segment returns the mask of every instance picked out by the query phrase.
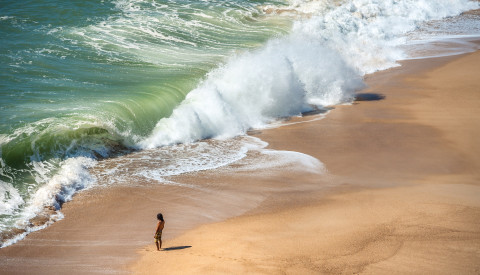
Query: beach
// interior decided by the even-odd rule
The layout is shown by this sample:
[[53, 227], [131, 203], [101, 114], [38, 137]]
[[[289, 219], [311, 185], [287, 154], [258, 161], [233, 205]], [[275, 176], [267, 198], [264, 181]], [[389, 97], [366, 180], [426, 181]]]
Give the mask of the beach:
[[[0, 12], [0, 34], [4, 39], [0, 51], [0, 274], [161, 274], [236, 273], [281, 274], [408, 273], [476, 274], [480, 272], [479, 192], [480, 164], [479, 126], [480, 2], [467, 0], [431, 0], [413, 1], [353, 0], [219, 1], [120, 0], [68, 2], [53, 0], [32, 0], [27, 3], [6, 0]], [[153, 236], [159, 212], [165, 219], [162, 250], [157, 252]]]
[[[456, 56], [404, 61], [401, 66], [366, 76], [367, 88], [358, 92], [356, 101], [350, 105], [335, 106], [323, 119], [311, 119], [319, 114], [291, 118], [283, 127], [250, 132], [251, 136], [269, 143], [268, 149], [298, 152], [314, 157], [323, 163], [322, 171], [305, 171], [285, 168], [253, 172], [236, 163], [228, 167], [176, 176], [174, 181], [186, 185], [193, 183], [201, 188], [143, 183], [132, 186], [98, 188], [82, 192], [61, 208], [65, 218], [42, 230], [30, 234], [22, 241], [0, 250], [1, 274], [102, 273], [170, 274], [227, 273], [287, 274], [403, 273], [476, 274], [480, 271], [480, 226], [479, 147], [478, 143], [480, 86], [478, 79], [480, 52]], [[165, 216], [163, 251], [156, 251], [153, 238], [156, 221], [155, 216], [160, 210]]]
[[310, 191], [305, 194], [282, 193], [269, 199], [270, 203], [247, 214], [218, 223], [205, 225], [164, 243], [167, 251], [155, 252], [153, 245], [143, 249], [141, 259], [131, 266], [135, 274], [186, 274], [252, 273], [257, 274], [420, 274], [477, 274], [480, 270], [480, 228], [478, 223], [480, 212], [479, 162], [477, 137], [480, 121], [476, 115], [479, 111], [480, 87], [477, 78], [480, 61], [480, 52], [463, 56], [405, 62], [402, 67], [369, 76], [367, 80], [369, 87], [360, 93], [361, 100], [350, 106], [338, 106], [324, 119], [313, 123], [297, 124], [263, 132], [259, 136], [268, 142], [272, 148], [302, 152], [318, 157], [326, 166], [331, 177], [318, 180], [318, 185], [329, 184], [331, 194]]

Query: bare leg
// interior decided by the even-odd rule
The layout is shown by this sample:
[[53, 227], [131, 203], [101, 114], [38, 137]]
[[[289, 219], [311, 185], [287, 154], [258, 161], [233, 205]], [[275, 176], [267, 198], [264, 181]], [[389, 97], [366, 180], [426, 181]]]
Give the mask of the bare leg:
[[[157, 243], [157, 249], [160, 248], [162, 248], [162, 241], [160, 238], [159, 243], [160, 244]], [[159, 248], [158, 246], [159, 245]]]
[[160, 250], [161, 246], [161, 242], [160, 240], [160, 245], [159, 247], [159, 243], [157, 240], [155, 243], [157, 247], [157, 251]]

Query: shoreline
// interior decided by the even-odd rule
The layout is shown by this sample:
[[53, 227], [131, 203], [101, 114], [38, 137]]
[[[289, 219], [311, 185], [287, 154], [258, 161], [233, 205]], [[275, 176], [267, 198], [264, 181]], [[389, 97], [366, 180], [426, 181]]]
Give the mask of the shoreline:
[[[129, 268], [135, 274], [153, 274], [160, 269], [170, 274], [213, 273], [309, 274], [326, 273], [404, 273], [475, 274], [480, 271], [480, 232], [477, 221], [480, 217], [480, 160], [478, 156], [480, 148], [475, 141], [480, 128], [480, 120], [477, 116], [480, 99], [480, 84], [475, 76], [480, 60], [480, 51], [471, 54], [403, 62], [402, 67], [376, 73], [367, 77], [368, 88], [360, 93], [361, 101], [357, 101], [351, 106], [337, 106], [324, 120], [290, 125], [260, 132], [257, 136], [269, 143], [269, 148], [295, 151], [310, 154], [324, 162], [329, 172], [318, 180], [319, 184], [330, 183], [331, 190], [318, 189], [294, 194], [281, 193], [247, 214], [216, 223], [203, 225], [165, 243], [166, 251], [156, 253], [150, 246], [140, 251], [142, 258]], [[307, 179], [297, 178], [300, 183]]]
[[[252, 135], [268, 142], [270, 149], [294, 151], [314, 156], [326, 165], [328, 173], [321, 175], [302, 172], [278, 171], [273, 175], [257, 175], [246, 172], [232, 173], [228, 168], [176, 177], [175, 181], [186, 183], [200, 183], [201, 189], [190, 189], [177, 186], [139, 185], [132, 187], [98, 188], [80, 193], [72, 202], [67, 202], [62, 210], [66, 218], [43, 230], [32, 233], [23, 241], [0, 250], [2, 271], [10, 274], [34, 272], [40, 274], [56, 272], [71, 272], [72, 266], [79, 266], [75, 273], [118, 273], [155, 272], [156, 253], [150, 252], [154, 245], [151, 239], [159, 204], [167, 216], [164, 246], [185, 249], [173, 249], [166, 254], [173, 270], [178, 270], [191, 264], [189, 272], [206, 270], [216, 272], [230, 271], [274, 273], [279, 269], [249, 269], [232, 259], [244, 258], [254, 267], [260, 263], [248, 259], [251, 252], [257, 257], [259, 252], [267, 253], [254, 244], [238, 250], [222, 244], [222, 253], [232, 256], [212, 257], [217, 251], [211, 236], [243, 236], [242, 231], [253, 221], [259, 237], [247, 236], [262, 244], [271, 238], [264, 234], [287, 234], [292, 240], [301, 236], [291, 232], [275, 232], [264, 223], [281, 224], [279, 217], [296, 216], [298, 210], [305, 218], [320, 215], [335, 220], [335, 209], [351, 210], [369, 203], [370, 197], [381, 201], [367, 208], [380, 216], [352, 220], [365, 226], [365, 235], [373, 234], [369, 226], [391, 222], [378, 217], [395, 212], [388, 204], [381, 196], [404, 198], [411, 196], [418, 202], [428, 197], [416, 195], [414, 191], [422, 193], [436, 193], [446, 197], [450, 193], [460, 198], [479, 193], [477, 186], [479, 161], [471, 155], [479, 150], [477, 146], [470, 152], [458, 140], [466, 140], [452, 133], [455, 121], [443, 130], [443, 120], [433, 121], [434, 114], [439, 113], [434, 104], [428, 102], [430, 95], [424, 91], [426, 85], [434, 85], [438, 80], [426, 83], [413, 78], [440, 70], [457, 62], [473, 63], [470, 59], [480, 56], [478, 51], [472, 54], [402, 62], [403, 66], [369, 75], [366, 80], [370, 87], [360, 92], [364, 100], [354, 102], [351, 106], [337, 106], [325, 119], [253, 132]], [[297, 254], [283, 254], [277, 257], [286, 262], [297, 257], [308, 259], [308, 254], [319, 253], [311, 250]], [[338, 262], [317, 270], [324, 272], [350, 271], [337, 269]], [[309, 224], [310, 230], [306, 236], [315, 237], [310, 229], [322, 230], [322, 224]], [[474, 196], [466, 207], [477, 209], [479, 201]], [[197, 234], [212, 242], [197, 244], [198, 240], [191, 236]], [[432, 187], [432, 181], [442, 182], [443, 193]], [[411, 160], [408, 156], [411, 152], [428, 154]], [[351, 235], [359, 232], [345, 232], [357, 247], [362, 247]], [[308, 265], [290, 271], [295, 272], [312, 271]], [[470, 121], [463, 123], [461, 127], [479, 122], [473, 115]], [[467, 183], [455, 189], [450, 182], [459, 181]], [[469, 167], [464, 155], [470, 156], [475, 165]], [[385, 236], [392, 231], [374, 228]], [[467, 116], [476, 110], [474, 104], [468, 108]], [[480, 248], [477, 241], [469, 248], [474, 251]], [[410, 206], [395, 201], [400, 209]], [[442, 211], [441, 207], [436, 207], [425, 211]], [[374, 242], [373, 252], [382, 254], [375, 247], [379, 244]], [[417, 187], [422, 182], [427, 182], [425, 189]], [[353, 266], [352, 271], [369, 271]], [[358, 210], [357, 216], [365, 216], [365, 212]], [[471, 236], [461, 236], [478, 238], [478, 230]], [[399, 143], [397, 135], [407, 138]], [[475, 101], [479, 95], [469, 94]], [[472, 87], [479, 87], [472, 78]], [[330, 244], [337, 242], [331, 235]], [[310, 240], [306, 239], [303, 244], [308, 246]], [[335, 232], [343, 232], [341, 225]], [[282, 249], [272, 245], [273, 251]], [[233, 240], [227, 240], [234, 244], [242, 246]], [[134, 251], [140, 251], [141, 255], [134, 255]], [[203, 261], [211, 267], [201, 266]], [[220, 265], [222, 269], [210, 268]], [[291, 121], [302, 121], [301, 117]], [[383, 138], [370, 139], [378, 135]], [[475, 212], [469, 215], [480, 216]]]

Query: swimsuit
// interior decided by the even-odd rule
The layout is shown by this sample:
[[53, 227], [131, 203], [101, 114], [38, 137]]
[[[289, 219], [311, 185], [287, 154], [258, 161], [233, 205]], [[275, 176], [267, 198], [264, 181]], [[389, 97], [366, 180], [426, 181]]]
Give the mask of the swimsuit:
[[154, 237], [155, 238], [155, 242], [159, 242], [161, 240], [162, 232], [162, 231], [158, 232], [157, 232]]

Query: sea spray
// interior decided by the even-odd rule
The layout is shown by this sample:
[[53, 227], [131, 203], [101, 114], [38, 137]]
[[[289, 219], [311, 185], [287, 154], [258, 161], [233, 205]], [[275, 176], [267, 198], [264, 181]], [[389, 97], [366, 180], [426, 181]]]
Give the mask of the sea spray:
[[150, 148], [177, 143], [190, 142], [204, 138], [221, 137], [231, 137], [245, 133], [249, 128], [261, 128], [278, 118], [296, 115], [312, 110], [314, 103], [318, 108], [352, 100], [355, 89], [363, 87], [362, 81], [357, 71], [346, 65], [337, 53], [313, 41], [299, 39], [295, 36], [271, 41], [262, 49], [234, 57], [223, 66], [211, 72], [203, 83], [197, 88], [190, 92], [180, 106], [176, 108], [170, 117], [160, 120], [150, 137], [139, 143], [141, 148]]
[[[62, 215], [56, 210], [76, 192], [93, 185], [98, 179], [89, 174], [89, 169], [95, 171], [96, 159], [104, 159], [128, 148], [142, 149], [174, 144], [188, 150], [194, 141], [210, 138], [223, 140], [246, 133], [249, 129], [266, 127], [277, 119], [352, 100], [354, 91], [363, 87], [362, 78], [365, 74], [393, 66], [406, 55], [396, 47], [405, 43], [404, 33], [413, 30], [423, 21], [456, 15], [465, 10], [479, 8], [479, 3], [464, 0], [416, 1], [409, 0], [293, 1], [286, 4], [267, 0], [260, 6], [250, 1], [148, 1], [138, 0], [63, 2], [61, 6], [55, 0], [39, 1], [32, 0], [27, 4], [16, 1], [5, 1], [5, 8], [0, 11], [1, 35], [6, 38], [0, 47], [1, 88], [0, 93], [0, 200], [0, 228], [4, 233], [12, 229], [25, 231], [20, 237], [31, 231], [45, 226]], [[162, 182], [165, 176], [221, 167], [241, 159], [247, 152], [231, 150], [239, 146], [228, 146], [215, 151], [207, 143], [198, 161], [190, 156], [176, 160], [177, 151], [164, 148], [171, 158], [153, 159], [155, 163], [166, 166], [154, 172], [143, 170], [132, 177], [150, 177]], [[306, 156], [285, 153], [286, 158], [301, 159], [313, 170], [320, 170], [321, 163]], [[32, 225], [31, 218], [53, 210], [44, 225]], [[113, 184], [120, 183], [105, 175], [94, 175]], [[59, 11], [51, 15], [52, 6]], [[3, 245], [11, 244], [17, 237]]]
[[405, 34], [416, 29], [421, 22], [443, 18], [456, 15], [466, 10], [479, 8], [480, 4], [475, 2], [463, 0], [447, 0], [441, 1], [419, 0], [407, 0], [403, 1], [391, 0], [354, 0], [346, 2], [323, 15], [314, 15], [308, 20], [297, 21], [293, 26], [292, 33], [300, 33], [321, 41], [325, 45], [337, 51], [344, 58], [346, 63], [354, 67], [363, 74], [370, 73], [396, 66], [396, 61], [408, 57], [398, 46], [405, 44], [407, 40]]
[[[363, 87], [362, 76], [368, 73], [396, 66], [396, 61], [405, 57], [403, 53], [397, 46], [405, 43], [404, 34], [414, 29], [419, 22], [455, 15], [464, 10], [476, 8], [479, 4], [463, 0], [441, 1], [352, 0], [339, 5], [329, 5], [330, 11], [323, 6], [324, 14], [313, 14], [310, 19], [301, 19], [295, 23], [290, 35], [269, 41], [263, 48], [233, 57], [222, 66], [208, 74], [205, 80], [195, 89], [191, 91], [170, 117], [161, 119], [149, 137], [137, 144], [142, 149], [215, 137], [231, 137], [244, 133], [251, 128], [260, 128], [280, 117], [296, 115], [311, 110], [313, 105], [318, 109], [352, 100], [354, 92]], [[304, 2], [297, 1], [292, 9], [298, 9]]]
[[126, 155], [100, 161], [91, 171], [97, 178], [100, 185], [124, 185], [128, 186], [150, 184], [172, 185], [208, 191], [209, 183], [205, 186], [198, 184], [185, 184], [176, 181], [174, 176], [195, 172], [217, 169], [234, 173], [239, 172], [245, 172], [252, 173], [258, 176], [263, 175], [267, 176], [274, 172], [285, 171], [319, 174], [325, 172], [325, 168], [319, 160], [311, 156], [297, 152], [266, 149], [269, 144], [253, 136], [244, 135], [233, 138], [223, 139], [211, 139], [190, 143], [186, 143], [139, 151]]
[[[22, 229], [22, 236], [34, 231], [41, 229], [63, 217], [61, 213], [55, 211], [60, 210], [62, 204], [71, 200], [74, 194], [78, 191], [91, 187], [97, 180], [89, 174], [88, 169], [93, 167], [97, 162], [91, 158], [79, 157], [76, 158], [70, 158], [60, 163], [60, 169], [55, 172], [53, 176], [47, 176], [51, 171], [50, 167], [45, 167], [45, 163], [34, 163], [34, 168], [37, 172], [37, 180], [41, 185], [31, 196], [26, 205], [16, 217], [15, 228]], [[15, 214], [15, 210], [18, 210], [20, 205], [24, 203], [19, 195], [11, 190], [7, 190], [6, 194], [10, 197], [6, 200], [5, 195], [2, 201], [3, 207], [3, 214]], [[20, 239], [18, 235], [12, 239], [2, 239], [1, 247], [9, 245]], [[43, 220], [36, 222], [33, 219], [42, 214]]]

